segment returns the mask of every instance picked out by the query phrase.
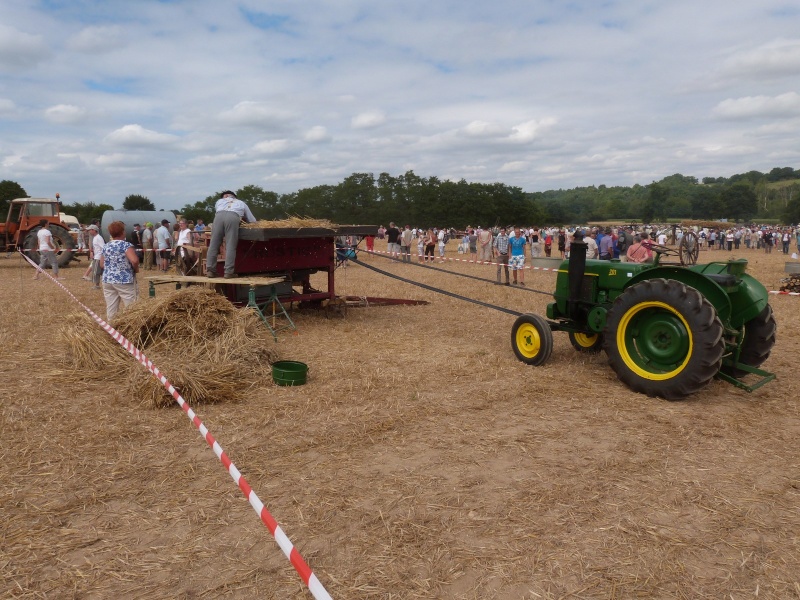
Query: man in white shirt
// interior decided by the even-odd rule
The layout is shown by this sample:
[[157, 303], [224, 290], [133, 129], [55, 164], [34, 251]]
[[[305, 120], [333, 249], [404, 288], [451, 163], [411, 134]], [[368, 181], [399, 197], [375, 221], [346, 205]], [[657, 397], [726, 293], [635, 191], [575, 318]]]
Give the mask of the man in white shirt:
[[93, 224], [87, 228], [91, 236], [91, 252], [92, 266], [91, 279], [93, 283], [93, 289], [100, 289], [100, 285], [102, 274], [100, 263], [105, 242], [102, 236], [100, 235], [98, 226]]
[[[59, 270], [58, 263], [55, 252], [56, 248], [53, 242], [52, 234], [49, 229], [50, 223], [45, 218], [40, 221], [40, 228], [37, 233], [38, 245], [38, 249], [40, 256], [40, 260], [39, 265], [40, 269], [45, 269], [49, 263], [53, 271], [53, 276], [60, 280], [64, 278], [59, 276]], [[38, 269], [32, 279], [39, 280], [40, 271]]]
[[667, 236], [666, 231], [663, 231], [658, 235], [657, 242], [659, 245], [666, 246], [667, 242]]
[[226, 246], [226, 252], [224, 268], [224, 278], [235, 278], [235, 262], [240, 223], [243, 219], [248, 222], [255, 222], [256, 220], [249, 208], [245, 203], [237, 199], [235, 193], [229, 190], [223, 193], [221, 198], [216, 202], [215, 209], [216, 213], [212, 226], [212, 230], [207, 257], [207, 276], [211, 278], [217, 277], [217, 259], [220, 247], [224, 239]]

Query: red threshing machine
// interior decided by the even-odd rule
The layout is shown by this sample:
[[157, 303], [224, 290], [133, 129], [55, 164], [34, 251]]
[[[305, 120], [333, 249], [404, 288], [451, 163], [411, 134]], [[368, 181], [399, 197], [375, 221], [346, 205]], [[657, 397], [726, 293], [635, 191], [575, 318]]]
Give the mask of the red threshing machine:
[[[321, 305], [325, 301], [332, 301], [336, 299], [334, 280], [334, 272], [337, 265], [336, 238], [342, 236], [352, 236], [358, 238], [377, 234], [377, 225], [343, 225], [334, 227], [262, 228], [240, 227], [235, 264], [236, 274], [241, 278], [256, 277], [284, 278], [282, 283], [266, 286], [257, 286], [255, 290], [256, 301], [261, 302], [269, 300], [274, 293], [284, 303], [300, 302], [309, 305]], [[248, 289], [243, 286], [225, 286], [227, 298], [235, 303], [248, 303]], [[313, 288], [310, 280], [312, 275], [320, 272], [327, 273], [327, 289], [323, 290]]]

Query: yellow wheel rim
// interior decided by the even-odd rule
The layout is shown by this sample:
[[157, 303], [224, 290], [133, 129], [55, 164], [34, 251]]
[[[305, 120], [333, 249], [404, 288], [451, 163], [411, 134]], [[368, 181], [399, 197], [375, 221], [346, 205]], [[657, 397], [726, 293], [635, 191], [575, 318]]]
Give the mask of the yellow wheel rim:
[[660, 381], [674, 378], [682, 372], [693, 355], [693, 337], [691, 328], [683, 315], [670, 305], [657, 301], [649, 301], [636, 304], [623, 314], [616, 333], [616, 341], [621, 358], [627, 367], [635, 374], [646, 379]]
[[574, 341], [580, 346], [584, 348], [591, 349], [597, 344], [598, 334], [594, 334], [590, 335], [583, 333], [574, 333], [573, 336]]
[[537, 329], [533, 324], [528, 323], [524, 323], [517, 329], [515, 339], [517, 348], [520, 354], [527, 359], [532, 359], [540, 353], [541, 347], [541, 337]]

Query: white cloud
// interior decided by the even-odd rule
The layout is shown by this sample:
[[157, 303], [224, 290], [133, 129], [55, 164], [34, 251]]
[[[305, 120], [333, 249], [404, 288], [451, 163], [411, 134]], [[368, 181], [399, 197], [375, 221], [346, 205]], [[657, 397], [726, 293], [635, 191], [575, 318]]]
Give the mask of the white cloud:
[[266, 140], [255, 144], [253, 148], [256, 152], [264, 154], [283, 154], [290, 148], [290, 144], [288, 140], [284, 139], [277, 139], [275, 140]]
[[176, 135], [164, 134], [145, 129], [137, 124], [132, 124], [123, 126], [123, 127], [112, 132], [105, 137], [105, 141], [117, 145], [129, 146], [158, 147], [174, 144], [178, 139]]
[[472, 121], [462, 128], [462, 132], [467, 136], [481, 138], [494, 138], [501, 137], [507, 134], [507, 129], [495, 124], [483, 121]]
[[122, 27], [115, 25], [109, 26], [91, 26], [83, 29], [69, 39], [67, 43], [68, 48], [77, 52], [86, 53], [102, 53], [123, 47], [125, 44]]
[[0, 67], [6, 67], [12, 70], [17, 70], [31, 68], [50, 56], [51, 52], [46, 44], [43, 36], [39, 34], [29, 34], [5, 25], [0, 25]]
[[312, 143], [327, 142], [331, 140], [331, 137], [328, 132], [326, 127], [322, 126], [314, 126], [307, 131], [304, 136], [305, 141]]
[[288, 111], [279, 106], [274, 106], [268, 103], [253, 101], [244, 101], [237, 104], [231, 109], [220, 113], [219, 120], [225, 124], [243, 127], [253, 127], [285, 131], [292, 116]]
[[552, 118], [547, 118], [540, 121], [532, 120], [520, 124], [513, 127], [510, 137], [511, 141], [524, 142], [529, 142], [537, 138], [540, 132], [556, 124], [556, 119]]
[[504, 173], [515, 173], [524, 172], [530, 170], [530, 164], [526, 161], [512, 161], [504, 164], [499, 168], [499, 172]]
[[73, 105], [62, 104], [45, 109], [45, 117], [50, 123], [65, 124], [72, 124], [82, 122], [86, 117], [88, 112], [84, 109]]
[[361, 113], [352, 118], [351, 122], [353, 129], [369, 129], [377, 127], [385, 123], [386, 121], [386, 115], [381, 111], [375, 110]]
[[735, 99], [728, 99], [721, 102], [714, 108], [714, 113], [721, 118], [736, 120], [746, 119], [800, 117], [800, 93], [790, 92], [773, 97], [767, 96], [751, 96]]
[[235, 163], [241, 160], [241, 155], [234, 153], [225, 153], [223, 154], [198, 156], [192, 158], [187, 161], [188, 166], [199, 168], [213, 167], [223, 165], [227, 165]]
[[0, 115], [9, 115], [13, 114], [16, 110], [16, 105], [12, 100], [5, 98], [0, 98]]
[[791, 77], [796, 78], [800, 68], [800, 39], [776, 39], [753, 49], [737, 52], [725, 61], [725, 71], [731, 75], [756, 79], [764, 79], [776, 77]]

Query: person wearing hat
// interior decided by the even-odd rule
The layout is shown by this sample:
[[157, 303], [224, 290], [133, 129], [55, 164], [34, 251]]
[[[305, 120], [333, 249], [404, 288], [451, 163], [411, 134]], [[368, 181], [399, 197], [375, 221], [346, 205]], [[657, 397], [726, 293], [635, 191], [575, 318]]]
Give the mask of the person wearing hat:
[[154, 262], [153, 257], [154, 256], [153, 249], [153, 241], [154, 237], [153, 230], [153, 222], [146, 222], [142, 234], [142, 241], [144, 270], [152, 270]]
[[100, 289], [100, 285], [102, 274], [102, 269], [100, 261], [105, 243], [98, 226], [93, 224], [87, 228], [91, 237], [91, 252], [90, 256], [92, 260], [92, 265], [91, 280], [93, 284], [92, 289]]
[[220, 247], [224, 239], [227, 248], [224, 266], [224, 278], [235, 278], [235, 262], [240, 223], [243, 219], [248, 222], [255, 222], [256, 220], [249, 208], [243, 201], [238, 200], [234, 192], [229, 190], [223, 192], [221, 198], [215, 203], [215, 216], [212, 226], [211, 238], [209, 244], [207, 259], [207, 277], [213, 278], [218, 276], [217, 267], [217, 259]]

